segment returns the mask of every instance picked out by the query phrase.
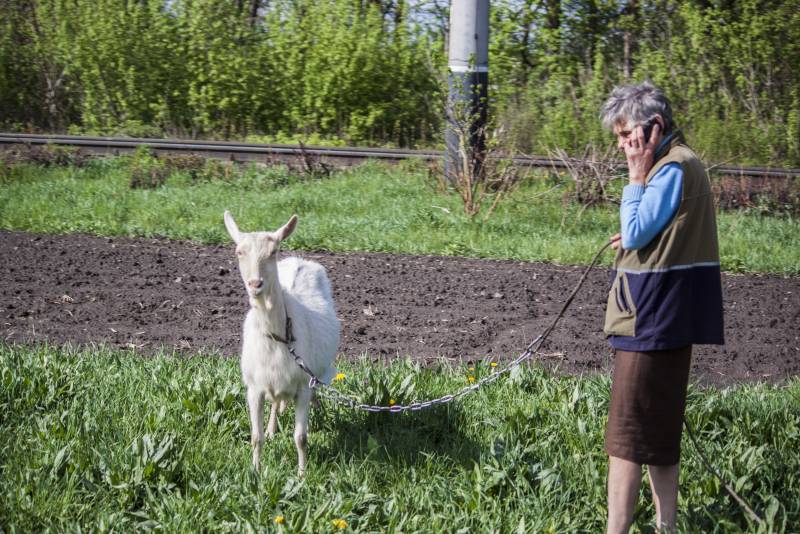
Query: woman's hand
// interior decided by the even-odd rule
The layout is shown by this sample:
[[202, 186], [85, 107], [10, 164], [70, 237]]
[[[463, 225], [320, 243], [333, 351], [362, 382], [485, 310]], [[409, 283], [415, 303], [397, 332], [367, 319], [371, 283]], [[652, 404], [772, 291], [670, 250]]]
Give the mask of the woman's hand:
[[610, 238], [611, 246], [612, 249], [616, 250], [620, 247], [621, 241], [621, 233], [617, 233]]
[[629, 183], [632, 184], [644, 185], [646, 177], [653, 165], [654, 153], [662, 138], [661, 124], [657, 121], [653, 123], [649, 141], [645, 142], [644, 137], [644, 130], [642, 126], [638, 126], [632, 131], [623, 144], [623, 150], [626, 156], [629, 173]]

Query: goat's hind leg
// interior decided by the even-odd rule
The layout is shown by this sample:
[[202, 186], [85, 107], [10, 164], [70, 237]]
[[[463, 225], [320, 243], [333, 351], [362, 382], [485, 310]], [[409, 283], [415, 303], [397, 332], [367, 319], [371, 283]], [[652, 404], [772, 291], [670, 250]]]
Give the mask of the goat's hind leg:
[[247, 391], [247, 397], [251, 426], [252, 465], [254, 470], [258, 470], [259, 466], [262, 447], [264, 439], [264, 428], [263, 424], [264, 412], [264, 393], [251, 387]]
[[311, 398], [311, 390], [304, 386], [297, 394], [295, 409], [295, 421], [294, 438], [298, 454], [298, 476], [303, 476], [305, 470], [307, 457], [307, 437], [308, 427], [309, 405]]

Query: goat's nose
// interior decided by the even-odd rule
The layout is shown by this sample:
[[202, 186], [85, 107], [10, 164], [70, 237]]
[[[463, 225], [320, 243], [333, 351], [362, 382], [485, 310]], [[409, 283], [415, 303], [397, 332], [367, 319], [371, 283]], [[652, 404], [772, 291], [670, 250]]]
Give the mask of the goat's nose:
[[263, 285], [263, 279], [258, 278], [260, 279], [252, 279], [247, 282], [248, 286], [254, 289], [260, 289]]

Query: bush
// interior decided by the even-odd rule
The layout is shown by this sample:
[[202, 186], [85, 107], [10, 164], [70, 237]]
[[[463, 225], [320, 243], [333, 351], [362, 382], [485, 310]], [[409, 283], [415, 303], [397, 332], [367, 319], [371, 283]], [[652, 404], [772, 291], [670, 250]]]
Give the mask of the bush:
[[36, 145], [27, 144], [23, 145], [14, 145], [13, 149], [0, 152], [0, 162], [6, 165], [12, 165], [18, 163], [26, 163], [45, 166], [45, 167], [56, 166], [65, 166], [82, 167], [88, 159], [87, 155], [77, 148], [49, 144], [43, 145]]
[[129, 169], [130, 175], [130, 189], [154, 189], [164, 184], [169, 173], [169, 169], [156, 156], [148, 146], [140, 146], [135, 152], [130, 161]]
[[756, 177], [723, 175], [712, 177], [712, 189], [716, 205], [722, 209], [738, 209], [755, 210], [765, 214], [777, 214], [796, 215], [800, 214], [800, 182], [798, 178], [786, 177]]

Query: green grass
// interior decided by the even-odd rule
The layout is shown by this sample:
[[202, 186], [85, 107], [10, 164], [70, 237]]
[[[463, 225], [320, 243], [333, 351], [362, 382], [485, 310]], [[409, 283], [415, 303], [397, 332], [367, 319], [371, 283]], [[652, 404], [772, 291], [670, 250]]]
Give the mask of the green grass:
[[[300, 180], [287, 176], [285, 168], [247, 169], [238, 180], [192, 180], [180, 173], [171, 176], [164, 186], [152, 190], [130, 189], [127, 158], [94, 161], [84, 168], [48, 168], [25, 165], [7, 169], [0, 183], [0, 228], [52, 233], [86, 232], [99, 235], [162, 236], [211, 243], [228, 241], [221, 218], [225, 209], [231, 210], [244, 230], [273, 229], [286, 221], [293, 212], [300, 216], [300, 226], [287, 245], [292, 248], [338, 251], [368, 251], [502, 258], [584, 265], [619, 226], [616, 206], [582, 209], [574, 203], [561, 201], [567, 186], [552, 189], [552, 180], [534, 180], [519, 189], [487, 222], [466, 218], [456, 195], [435, 192], [420, 169], [367, 164], [324, 180]], [[796, 218], [740, 212], [719, 213], [718, 222], [723, 270], [738, 272], [767, 272], [800, 275], [800, 249], [796, 245], [800, 222]], [[612, 260], [609, 252], [604, 259], [606, 265]]]
[[[324, 405], [324, 410], [312, 412], [307, 476], [297, 479], [291, 409], [281, 417], [279, 435], [265, 446], [260, 475], [251, 472], [248, 418], [236, 360], [207, 355], [185, 357], [163, 354], [145, 359], [134, 353], [47, 347], [26, 348], [0, 343], [0, 524], [5, 532], [160, 529], [170, 532], [267, 530], [305, 532], [336, 532], [333, 521], [343, 519], [352, 532], [598, 532], [604, 528], [606, 459], [602, 444], [609, 390], [609, 377], [564, 377], [551, 375], [534, 366], [526, 367], [448, 406], [408, 415], [370, 414]], [[688, 415], [714, 463], [776, 532], [790, 531], [800, 520], [800, 380], [782, 386], [754, 385], [721, 390], [689, 388]], [[485, 362], [474, 371], [448, 365], [423, 369], [406, 360], [379, 369], [363, 363], [343, 364], [342, 389], [373, 403], [391, 396], [401, 403], [452, 392], [467, 384], [467, 375], [493, 372]], [[681, 532], [737, 532], [754, 528], [717, 482], [704, 471], [686, 438], [683, 445], [680, 516]], [[652, 532], [653, 507], [644, 483], [634, 532]], [[282, 528], [273, 523], [278, 515], [286, 518]]]

